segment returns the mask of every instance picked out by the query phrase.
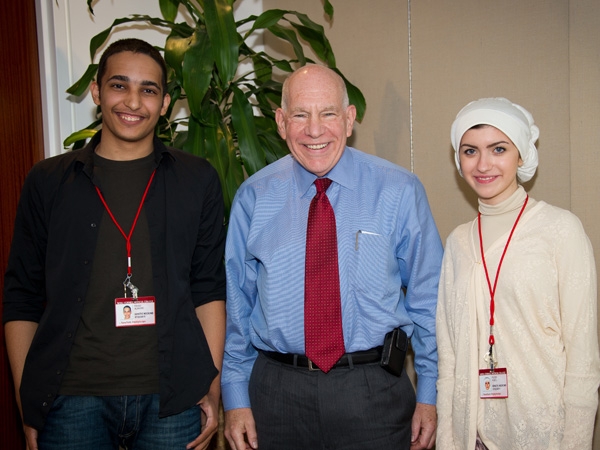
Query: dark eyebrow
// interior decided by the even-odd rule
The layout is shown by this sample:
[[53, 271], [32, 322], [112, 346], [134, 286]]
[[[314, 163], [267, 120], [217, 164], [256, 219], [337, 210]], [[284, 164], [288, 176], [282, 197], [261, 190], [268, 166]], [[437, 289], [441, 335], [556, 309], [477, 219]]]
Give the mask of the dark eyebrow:
[[[131, 82], [130, 78], [124, 75], [114, 75], [107, 80], [107, 81], [114, 80], [126, 82]], [[157, 83], [153, 81], [149, 80], [143, 80], [140, 84], [140, 85], [145, 86], [149, 86], [154, 87], [160, 91], [161, 91], [160, 85]]]
[[154, 87], [160, 91], [161, 91], [159, 84], [153, 81], [147, 80], [145, 80], [140, 83], [143, 86], [150, 86]]
[[129, 77], [122, 75], [114, 75], [107, 80], [107, 81], [116, 80], [120, 81], [129, 82], [130, 81]]
[[502, 144], [509, 145], [510, 145], [509, 142], [505, 141], [502, 140], [491, 144], [486, 147], [488, 148], [492, 148]]
[[[501, 144], [510, 145], [509, 142], [505, 141], [500, 141], [493, 143], [486, 146], [486, 148], [492, 148], [497, 146]], [[465, 144], [461, 144], [459, 148], [461, 148], [464, 146], [466, 146], [472, 148], [479, 148], [475, 145], [474, 145], [467, 143], [463, 143]]]

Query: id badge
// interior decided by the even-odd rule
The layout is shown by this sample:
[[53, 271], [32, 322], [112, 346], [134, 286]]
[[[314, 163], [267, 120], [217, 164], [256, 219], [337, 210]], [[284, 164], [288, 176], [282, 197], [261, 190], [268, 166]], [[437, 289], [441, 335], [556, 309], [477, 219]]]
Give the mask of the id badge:
[[508, 393], [507, 372], [506, 368], [496, 368], [493, 372], [489, 369], [480, 369], [479, 372], [480, 398], [484, 399], [497, 398], [508, 398]]
[[146, 297], [128, 298], [115, 298], [115, 327], [121, 327], [148, 326], [152, 326], [156, 324], [155, 309], [156, 302], [154, 296], [144, 296]]

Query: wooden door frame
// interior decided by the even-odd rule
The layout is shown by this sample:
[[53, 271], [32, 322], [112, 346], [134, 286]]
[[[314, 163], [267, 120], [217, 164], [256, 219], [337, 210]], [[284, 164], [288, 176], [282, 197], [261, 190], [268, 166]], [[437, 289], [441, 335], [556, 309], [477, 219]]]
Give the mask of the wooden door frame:
[[[25, 176], [35, 162], [43, 159], [43, 125], [36, 20], [35, 0], [22, 0], [17, 2], [10, 1], [0, 2], [0, 65], [0, 161], [0, 266], [1, 270], [0, 289], [4, 288], [4, 279], [18, 200]], [[25, 448], [21, 422], [16, 405], [12, 379], [9, 368], [4, 339], [4, 329], [0, 325], [0, 395], [2, 399], [0, 406], [0, 448], [7, 449]]]

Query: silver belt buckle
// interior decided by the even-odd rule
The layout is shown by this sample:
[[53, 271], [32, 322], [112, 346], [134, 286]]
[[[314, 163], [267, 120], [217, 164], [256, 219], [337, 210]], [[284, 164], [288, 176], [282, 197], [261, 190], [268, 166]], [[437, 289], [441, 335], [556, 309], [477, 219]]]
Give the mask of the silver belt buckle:
[[320, 371], [320, 369], [315, 365], [313, 365], [313, 363], [309, 358], [308, 361], [308, 370], [311, 371]]

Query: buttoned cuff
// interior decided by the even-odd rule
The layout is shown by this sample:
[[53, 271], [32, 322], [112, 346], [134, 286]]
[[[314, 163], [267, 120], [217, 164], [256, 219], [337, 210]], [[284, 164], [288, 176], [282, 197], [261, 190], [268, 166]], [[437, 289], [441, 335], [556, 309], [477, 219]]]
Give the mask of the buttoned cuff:
[[224, 410], [226, 411], [239, 408], [251, 408], [247, 383], [230, 383], [226, 385], [222, 385], [221, 391]]
[[417, 385], [416, 396], [417, 402], [426, 404], [430, 404], [435, 405], [437, 397], [436, 382], [436, 378], [431, 377], [419, 376], [417, 380]]

